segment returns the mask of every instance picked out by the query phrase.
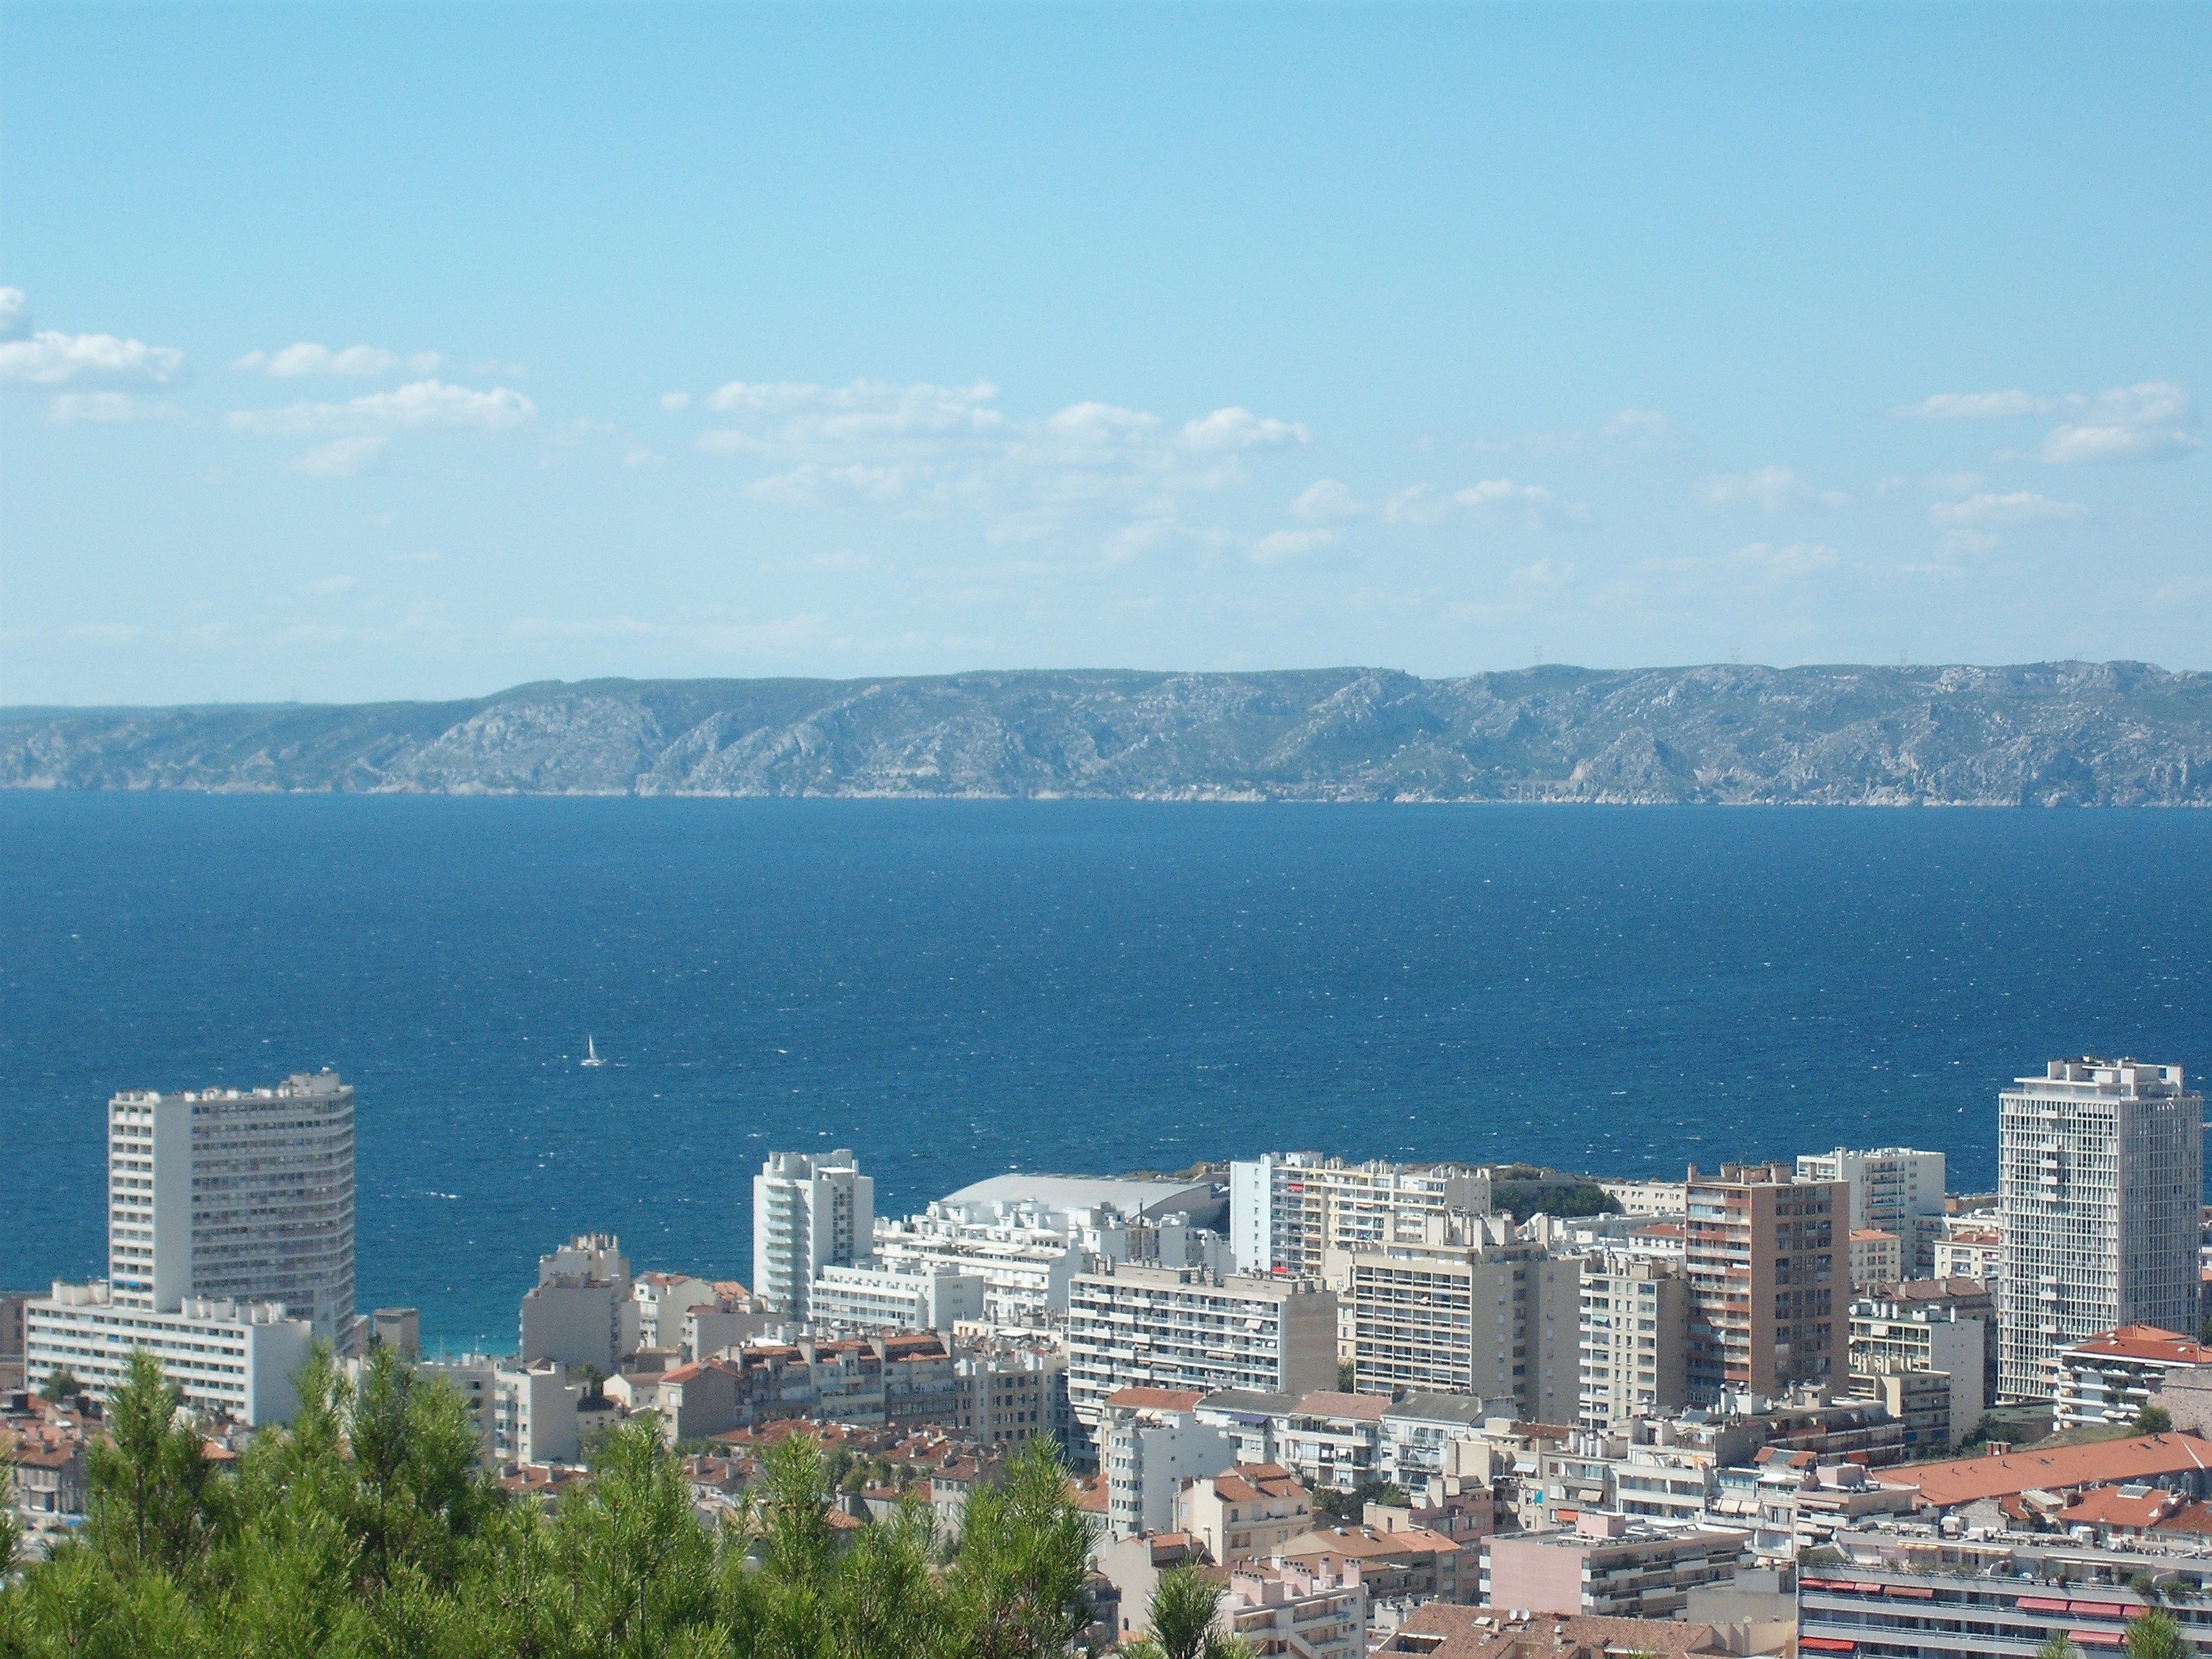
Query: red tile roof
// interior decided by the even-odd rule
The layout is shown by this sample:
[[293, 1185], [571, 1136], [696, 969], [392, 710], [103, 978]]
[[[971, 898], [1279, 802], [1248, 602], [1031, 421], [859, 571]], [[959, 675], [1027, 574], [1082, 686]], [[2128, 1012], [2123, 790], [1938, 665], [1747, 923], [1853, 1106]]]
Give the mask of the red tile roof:
[[2120, 1327], [2082, 1340], [2061, 1351], [2064, 1354], [2077, 1354], [2092, 1358], [2114, 1358], [2184, 1364], [2212, 1364], [2212, 1350], [2179, 1334], [2149, 1325], [2137, 1324]]
[[1192, 1412], [1204, 1396], [1201, 1392], [1140, 1386], [1122, 1387], [1108, 1395], [1103, 1402], [1106, 1407], [1127, 1409]]
[[1875, 1469], [1869, 1473], [1875, 1484], [1917, 1490], [1923, 1503], [1944, 1508], [2039, 1489], [2058, 1492], [2094, 1486], [2117, 1485], [2212, 1468], [2212, 1443], [2180, 1432], [2121, 1440]]

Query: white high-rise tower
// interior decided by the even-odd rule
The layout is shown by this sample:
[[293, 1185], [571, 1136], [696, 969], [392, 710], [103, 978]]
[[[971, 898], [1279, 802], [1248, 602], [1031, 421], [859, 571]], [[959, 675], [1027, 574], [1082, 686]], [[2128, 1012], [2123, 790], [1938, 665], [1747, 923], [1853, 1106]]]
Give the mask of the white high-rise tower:
[[317, 1339], [343, 1345], [354, 1323], [355, 1224], [355, 1093], [334, 1073], [295, 1073], [272, 1089], [119, 1092], [110, 1102], [110, 1292], [113, 1305], [171, 1312], [187, 1297], [283, 1304], [292, 1317], [310, 1322]]
[[795, 1153], [770, 1153], [754, 1182], [754, 1291], [773, 1311], [804, 1321], [809, 1313], [812, 1279], [823, 1265], [851, 1263], [868, 1256], [873, 1249], [872, 1179], [859, 1173], [854, 1152], [842, 1148], [822, 1157]]
[[2000, 1395], [2009, 1401], [2049, 1399], [2052, 1389], [2046, 1362], [2057, 1348], [2124, 1324], [2148, 1324], [2193, 1336], [2199, 1307], [2197, 1255], [2203, 1163], [2203, 1096], [2185, 1090], [2182, 1067], [2087, 1058], [2050, 1061], [2044, 1077], [2021, 1079], [2001, 1097], [2001, 1193], [2008, 1255], [2002, 1290]]

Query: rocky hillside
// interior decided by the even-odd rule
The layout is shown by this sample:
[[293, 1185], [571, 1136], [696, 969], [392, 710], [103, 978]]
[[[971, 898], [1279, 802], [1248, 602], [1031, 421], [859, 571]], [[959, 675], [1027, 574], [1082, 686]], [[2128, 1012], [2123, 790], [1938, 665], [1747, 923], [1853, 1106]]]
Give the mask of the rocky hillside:
[[1486, 800], [1865, 804], [2212, 805], [2212, 677], [2127, 662], [1996, 667], [1724, 667], [1601, 672], [1560, 666], [1433, 681], [1365, 668], [1244, 674], [1023, 672], [865, 681], [609, 681], [528, 684], [480, 700], [434, 704], [0, 710], [0, 786], [35, 788], [823, 796]]

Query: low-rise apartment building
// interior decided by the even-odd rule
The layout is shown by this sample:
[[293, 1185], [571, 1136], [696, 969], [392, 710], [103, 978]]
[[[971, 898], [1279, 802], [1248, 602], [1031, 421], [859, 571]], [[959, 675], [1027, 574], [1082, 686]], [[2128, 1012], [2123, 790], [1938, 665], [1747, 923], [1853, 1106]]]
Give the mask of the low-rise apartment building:
[[56, 1282], [50, 1295], [26, 1304], [26, 1384], [35, 1392], [61, 1371], [75, 1376], [82, 1392], [101, 1403], [125, 1380], [133, 1352], [143, 1349], [161, 1361], [165, 1378], [192, 1409], [256, 1425], [286, 1423], [298, 1407], [294, 1378], [307, 1359], [314, 1333], [311, 1322], [289, 1317], [283, 1304], [187, 1296], [168, 1310], [115, 1302], [106, 1280], [76, 1285]]
[[1338, 1571], [1315, 1571], [1298, 1563], [1247, 1563], [1230, 1571], [1226, 1591], [1217, 1610], [1215, 1628], [1223, 1637], [1243, 1641], [1253, 1654], [1293, 1656], [1297, 1659], [1364, 1659], [1370, 1602], [1359, 1567], [1354, 1563]]
[[1260, 1463], [1238, 1466], [1211, 1475], [1182, 1479], [1175, 1502], [1173, 1528], [1200, 1541], [1214, 1561], [1223, 1565], [1278, 1555], [1284, 1546], [1310, 1529], [1313, 1515], [1309, 1491], [1291, 1471], [1277, 1464]]
[[1103, 1403], [1097, 1431], [1099, 1465], [1107, 1486], [1106, 1533], [1115, 1540], [1171, 1529], [1183, 1480], [1218, 1474], [1235, 1466], [1235, 1447], [1225, 1431], [1198, 1421], [1195, 1410], [1201, 1396], [1194, 1391], [1135, 1387], [1117, 1390]]
[[1078, 1275], [1071, 1289], [1066, 1337], [1070, 1401], [1077, 1420], [1094, 1428], [1107, 1395], [1132, 1386], [1212, 1393], [1224, 1389], [1302, 1395], [1331, 1386], [1336, 1375], [1336, 1298], [1313, 1282], [1234, 1275], [1222, 1279], [1203, 1269], [1115, 1266], [1110, 1272]]
[[1649, 1619], [1671, 1619], [1684, 1612], [1693, 1588], [1733, 1578], [1749, 1543], [1748, 1531], [1700, 1528], [1688, 1531], [1658, 1531], [1617, 1515], [1587, 1513], [1577, 1516], [1575, 1530], [1491, 1538], [1485, 1541], [1480, 1600], [1492, 1607]]
[[2144, 1407], [2156, 1402], [2169, 1376], [2178, 1371], [2196, 1372], [2212, 1365], [2212, 1350], [2179, 1334], [2150, 1326], [2133, 1325], [2104, 1332], [2059, 1349], [2052, 1358], [2054, 1418], [2057, 1429], [2130, 1424]]
[[1948, 1376], [1947, 1441], [1962, 1439], [1971, 1433], [1990, 1403], [1985, 1394], [1989, 1358], [1996, 1347], [1991, 1316], [1963, 1310], [1956, 1302], [1889, 1300], [1879, 1296], [1855, 1299], [1849, 1310], [1849, 1371], [1855, 1380], [1890, 1373], [1943, 1373]]

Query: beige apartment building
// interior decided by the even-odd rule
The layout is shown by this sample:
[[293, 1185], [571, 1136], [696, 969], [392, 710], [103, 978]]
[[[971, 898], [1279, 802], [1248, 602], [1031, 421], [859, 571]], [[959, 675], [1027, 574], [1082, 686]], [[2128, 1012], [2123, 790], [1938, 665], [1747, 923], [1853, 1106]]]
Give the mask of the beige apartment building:
[[1578, 1424], [1600, 1430], [1632, 1417], [1671, 1414], [1686, 1404], [1689, 1286], [1680, 1266], [1662, 1260], [1610, 1254], [1589, 1257], [1581, 1273]]
[[1283, 1545], [1309, 1531], [1312, 1515], [1310, 1492], [1291, 1471], [1279, 1464], [1248, 1464], [1202, 1478], [1184, 1478], [1175, 1502], [1175, 1529], [1202, 1541], [1216, 1564], [1267, 1559], [1279, 1554]]
[[1686, 1263], [1690, 1287], [1687, 1389], [1692, 1405], [1710, 1405], [1724, 1394], [1784, 1395], [1799, 1382], [1840, 1386], [1844, 1380], [1848, 1301], [1850, 1187], [1844, 1182], [1798, 1181], [1789, 1164], [1723, 1165], [1717, 1176], [1701, 1176], [1692, 1166], [1687, 1178]]
[[1429, 1218], [1421, 1243], [1403, 1242], [1352, 1257], [1346, 1286], [1356, 1389], [1362, 1393], [1426, 1392], [1479, 1395], [1533, 1421], [1571, 1425], [1579, 1412], [1581, 1262], [1547, 1255], [1540, 1246], [1516, 1239], [1510, 1218], [1451, 1213]]

